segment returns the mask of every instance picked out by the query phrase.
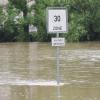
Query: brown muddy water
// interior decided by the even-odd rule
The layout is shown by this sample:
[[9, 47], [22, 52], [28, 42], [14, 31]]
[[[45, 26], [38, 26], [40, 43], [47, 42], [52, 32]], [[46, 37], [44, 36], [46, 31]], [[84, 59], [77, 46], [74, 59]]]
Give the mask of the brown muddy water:
[[[55, 59], [56, 53], [56, 48], [52, 47], [50, 43], [1, 43], [0, 46], [0, 100], [57, 100], [57, 92], [56, 71], [56, 57]], [[60, 90], [61, 95], [60, 100], [100, 100], [100, 42], [87, 42], [85, 43], [66, 43], [66, 46], [60, 48], [60, 77], [61, 81]]]

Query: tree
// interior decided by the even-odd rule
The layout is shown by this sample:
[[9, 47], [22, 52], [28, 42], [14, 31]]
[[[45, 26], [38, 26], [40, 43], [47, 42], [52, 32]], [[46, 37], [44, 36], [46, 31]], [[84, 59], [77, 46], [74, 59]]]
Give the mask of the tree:
[[1, 6], [0, 8], [0, 42], [4, 41], [3, 40], [3, 26], [5, 18], [5, 13], [4, 15], [3, 10]]
[[10, 3], [15, 6], [15, 8], [19, 9], [22, 13], [23, 11], [23, 16], [25, 23], [23, 25], [24, 30], [24, 34], [23, 41], [29, 41], [29, 23], [27, 21], [28, 11], [27, 0], [9, 0]]
[[19, 33], [18, 31], [18, 27], [15, 21], [14, 20], [15, 18], [19, 13], [20, 12], [11, 5], [9, 4], [7, 5], [6, 16], [5, 14], [6, 20], [4, 20], [3, 24], [4, 22], [3, 27], [3, 32], [2, 41], [8, 42], [9, 40], [9, 42], [16, 41], [16, 38]]
[[[73, 0], [69, 3], [70, 7], [70, 13], [71, 11], [70, 19], [71, 17], [70, 21], [72, 22], [77, 21], [76, 24], [77, 24], [78, 21], [78, 24], [82, 24], [79, 26], [78, 25], [74, 25], [78, 27], [75, 27], [75, 30], [81, 26], [83, 26], [83, 32], [80, 38], [80, 35], [78, 40], [82, 40], [80, 39], [85, 40], [83, 39], [88, 40], [100, 40], [100, 26], [99, 28], [100, 24], [100, 16], [99, 18], [100, 14], [100, 1], [98, 0]], [[70, 26], [73, 27], [73, 25]], [[78, 18], [75, 18], [76, 17]]]
[[86, 39], [87, 31], [85, 25], [85, 21], [86, 17], [85, 14], [85, 10], [87, 5], [86, 4], [86, 0], [82, 1], [84, 0], [72, 0], [68, 2], [69, 7], [68, 5], [69, 19], [69, 31], [67, 35], [66, 33], [66, 37], [68, 41], [77, 41], [84, 40], [84, 36]]

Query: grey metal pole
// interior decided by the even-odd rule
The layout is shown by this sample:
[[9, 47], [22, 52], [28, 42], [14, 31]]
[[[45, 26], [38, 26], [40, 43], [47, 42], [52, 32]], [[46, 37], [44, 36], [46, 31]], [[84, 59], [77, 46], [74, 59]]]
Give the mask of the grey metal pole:
[[[57, 85], [60, 85], [60, 68], [59, 63], [60, 65], [59, 60], [59, 56], [60, 50], [58, 45], [57, 47], [56, 55], [57, 67]], [[59, 38], [59, 33], [57, 33], [56, 37]]]
[[[60, 88], [60, 65], [59, 67], [60, 61], [60, 49], [58, 45], [57, 47], [56, 56], [57, 68], [57, 74], [56, 72], [57, 76], [57, 100], [60, 100], [61, 99]], [[56, 37], [59, 38], [59, 33], [57, 33]]]

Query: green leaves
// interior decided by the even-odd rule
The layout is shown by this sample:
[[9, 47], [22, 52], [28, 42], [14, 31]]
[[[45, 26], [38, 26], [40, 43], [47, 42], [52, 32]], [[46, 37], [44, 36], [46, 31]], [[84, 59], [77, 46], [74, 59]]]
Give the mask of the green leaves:
[[18, 41], [20, 40], [25, 41], [29, 40], [29, 24], [36, 26], [38, 30], [38, 34], [35, 34], [35, 40], [42, 41], [50, 41], [51, 35], [48, 35], [46, 29], [46, 8], [49, 7], [66, 7], [68, 10], [69, 31], [69, 32], [65, 34], [67, 41], [75, 41], [94, 40], [100, 40], [100, 0], [35, 0], [35, 4], [30, 7], [28, 7], [27, 2], [27, 0], [7, 0], [9, 1], [9, 5], [7, 7], [7, 11], [5, 14], [0, 6], [0, 34], [0, 41]]
[[27, 9], [27, 0], [9, 0], [10, 3], [16, 7], [14, 8], [20, 9], [22, 11]]
[[2, 7], [0, 7], [0, 25], [3, 25], [4, 21], [6, 20], [6, 16], [4, 12], [3, 11]]

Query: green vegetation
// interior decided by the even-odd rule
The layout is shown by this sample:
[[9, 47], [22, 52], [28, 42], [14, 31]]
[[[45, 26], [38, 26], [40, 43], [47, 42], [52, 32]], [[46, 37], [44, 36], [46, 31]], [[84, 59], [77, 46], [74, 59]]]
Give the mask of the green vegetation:
[[69, 38], [68, 39], [73, 41], [73, 40], [77, 41], [88, 40], [100, 40], [100, 16], [99, 18], [100, 14], [100, 1], [98, 0], [74, 0], [68, 4], [70, 5], [69, 8], [70, 6], [69, 11], [70, 14], [69, 17], [70, 15], [69, 20], [69, 24], [70, 30], [68, 36]]
[[[55, 6], [66, 7], [68, 10], [69, 28], [69, 32], [65, 34], [66, 40], [69, 41], [73, 42], [74, 41], [87, 41], [100, 40], [100, 0], [35, 0], [35, 5], [28, 7], [27, 2], [27, 0], [9, 0], [9, 4], [7, 5], [7, 9], [6, 13], [3, 12], [3, 8], [1, 6], [0, 9], [0, 42], [14, 41], [50, 41], [51, 35], [47, 34], [46, 27], [46, 8]], [[29, 31], [29, 25], [33, 25], [37, 27], [38, 31], [30, 34]], [[35, 13], [33, 17], [32, 11], [33, 12]], [[21, 13], [22, 15], [22, 16], [20, 15]]]

